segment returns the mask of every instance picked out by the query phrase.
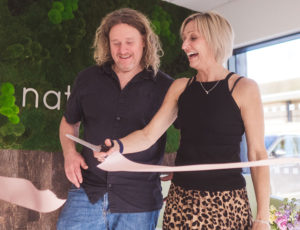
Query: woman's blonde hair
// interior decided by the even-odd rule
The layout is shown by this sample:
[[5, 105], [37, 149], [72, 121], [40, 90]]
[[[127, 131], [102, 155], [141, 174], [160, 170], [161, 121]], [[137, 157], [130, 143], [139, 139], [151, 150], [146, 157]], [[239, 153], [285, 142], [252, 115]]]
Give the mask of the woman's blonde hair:
[[191, 15], [184, 20], [182, 24], [180, 29], [180, 33], [181, 37], [186, 26], [189, 22], [193, 21], [196, 23], [197, 29], [210, 46], [214, 54], [216, 61], [221, 64], [225, 63], [232, 54], [233, 46], [234, 34], [231, 26], [229, 22], [225, 18], [218, 14], [214, 12], [202, 12], [204, 13], [199, 12]]
[[100, 66], [109, 61], [113, 61], [110, 50], [109, 35], [111, 28], [116, 25], [122, 23], [127, 24], [133, 27], [139, 31], [142, 36], [144, 40], [145, 45], [142, 58], [140, 63], [142, 67], [147, 69], [150, 67], [154, 70], [155, 74], [156, 74], [160, 65], [160, 58], [163, 54], [160, 42], [158, 37], [152, 30], [150, 22], [146, 16], [139, 12], [135, 10], [127, 8], [123, 8], [112, 12], [105, 16], [102, 21], [100, 26], [97, 28], [95, 37], [93, 45], [94, 51], [94, 59], [99, 66]]

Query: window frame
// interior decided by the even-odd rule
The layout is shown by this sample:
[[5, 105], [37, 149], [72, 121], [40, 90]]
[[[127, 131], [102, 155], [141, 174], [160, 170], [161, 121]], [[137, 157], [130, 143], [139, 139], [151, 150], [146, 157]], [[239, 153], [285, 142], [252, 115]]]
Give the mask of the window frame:
[[230, 71], [235, 72], [238, 74], [242, 76], [247, 76], [247, 62], [246, 53], [253, 50], [263, 48], [274, 45], [298, 39], [300, 39], [300, 32], [295, 32], [297, 33], [294, 33], [274, 38], [259, 42], [249, 45], [240, 47], [233, 50], [233, 54], [230, 58], [227, 63], [227, 66]]
[[[233, 54], [229, 59], [227, 63], [227, 66], [229, 70], [238, 74], [241, 76], [243, 76], [247, 77], [247, 52], [250, 51], [257, 49], [264, 48], [270, 46], [275, 45], [286, 42], [291, 41], [296, 39], [300, 39], [300, 32], [296, 32], [291, 34], [259, 42], [249, 45], [233, 49]], [[246, 143], [245, 134], [244, 134], [241, 142], [240, 149], [240, 155], [241, 161], [248, 161], [247, 151], [247, 147]], [[248, 168], [243, 168], [243, 173], [250, 173], [250, 169]]]

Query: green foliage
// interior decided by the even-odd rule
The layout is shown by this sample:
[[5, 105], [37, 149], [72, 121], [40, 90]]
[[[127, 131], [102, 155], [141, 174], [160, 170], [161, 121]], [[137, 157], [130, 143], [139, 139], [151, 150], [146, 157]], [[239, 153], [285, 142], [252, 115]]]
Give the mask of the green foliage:
[[78, 10], [78, 0], [63, 0], [61, 1], [54, 1], [52, 5], [52, 7], [48, 13], [48, 17], [51, 23], [52, 22], [54, 24], [59, 24], [63, 21], [72, 19], [75, 17], [73, 13], [74, 12]]
[[[1, 91], [2, 95], [5, 95], [12, 96], [15, 92], [14, 86], [12, 84], [8, 82], [4, 83], [3, 83], [0, 88], [0, 93]], [[0, 101], [0, 106], [1, 104], [1, 99]]]
[[2, 84], [1, 83], [0, 92], [0, 114], [1, 114], [7, 117], [11, 123], [15, 124], [19, 123], [20, 120], [17, 114], [19, 113], [19, 109], [15, 104], [15, 99], [14, 94], [15, 90], [13, 85], [11, 83], [7, 82]]
[[23, 125], [21, 124], [19, 125], [10, 123], [6, 123], [6, 124], [0, 127], [0, 135], [3, 136], [8, 136], [12, 135], [16, 136], [20, 136], [24, 133], [25, 129]]
[[62, 14], [59, 10], [55, 9], [51, 9], [48, 14], [49, 20], [54, 24], [60, 24], [62, 21]]
[[[104, 16], [111, 11], [124, 7], [128, 7], [139, 10], [150, 18], [161, 40], [165, 54], [162, 59], [161, 69], [172, 77], [185, 76], [192, 74], [188, 69], [188, 64], [186, 56], [181, 50], [181, 43], [178, 33], [182, 20], [192, 12], [160, 0], [141, 1], [137, 0], [87, 0], [83, 1], [73, 0], [56, 0], [52, 1], [46, 0], [28, 0], [24, 1], [14, 0], [0, 0], [0, 84], [7, 82], [12, 82], [15, 88], [13, 96], [8, 99], [3, 97], [2, 103], [13, 105], [9, 109], [2, 108], [0, 116], [0, 148], [30, 149], [34, 150], [59, 151], [60, 147], [58, 132], [59, 123], [65, 108], [66, 98], [64, 94], [68, 85], [72, 85], [78, 72], [87, 67], [94, 64], [91, 48], [96, 30]], [[61, 110], [48, 110], [43, 104], [43, 96], [48, 90], [61, 91]], [[30, 92], [26, 98], [26, 105], [22, 108], [23, 87], [36, 89], [39, 95], [39, 107], [35, 109], [35, 96]], [[167, 151], [173, 152], [177, 149], [176, 145], [177, 139], [173, 139], [173, 131], [169, 131]], [[49, 97], [49, 104], [55, 104], [56, 100]], [[10, 92], [11, 88], [4, 88]]]
[[[0, 89], [0, 148], [1, 146], [1, 142], [5, 148], [9, 147], [11, 143], [15, 141], [17, 137], [19, 137], [24, 133], [25, 129], [25, 128], [21, 122], [20, 124], [20, 119], [18, 115], [19, 111], [19, 107], [15, 105], [15, 96], [14, 98], [15, 89], [14, 87], [11, 83], [7, 82], [6, 83], [2, 83]], [[9, 119], [4, 119], [3, 115], [4, 116], [8, 118]]]
[[19, 58], [23, 55], [24, 51], [24, 46], [21, 44], [15, 44], [8, 46], [3, 52], [1, 55], [1, 59], [4, 60], [11, 60]]
[[64, 4], [63, 3], [58, 1], [54, 1], [52, 7], [53, 10], [58, 10], [56, 11], [63, 12], [64, 10]]
[[155, 5], [151, 17], [152, 24], [154, 25], [154, 29], [156, 33], [162, 37], [165, 37], [167, 41], [168, 41], [170, 45], [174, 45], [176, 38], [175, 34], [172, 32], [170, 26], [172, 22], [172, 19], [169, 13], [162, 8], [161, 6], [157, 5]]
[[167, 139], [166, 148], [166, 152], [169, 153], [177, 152], [179, 146], [180, 136], [180, 131], [177, 129], [172, 125], [167, 131]]

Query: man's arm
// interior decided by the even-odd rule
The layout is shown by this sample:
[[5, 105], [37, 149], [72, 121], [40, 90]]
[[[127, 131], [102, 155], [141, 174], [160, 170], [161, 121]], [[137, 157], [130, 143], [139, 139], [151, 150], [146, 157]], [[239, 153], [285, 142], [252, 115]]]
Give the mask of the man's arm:
[[81, 155], [81, 154], [76, 151], [75, 142], [69, 139], [64, 135], [69, 134], [76, 136], [79, 136], [79, 132], [80, 122], [79, 122], [75, 124], [71, 124], [67, 123], [65, 117], [63, 117], [60, 124], [59, 135], [64, 157], [64, 163], [65, 173], [69, 181], [75, 185], [78, 189], [80, 187], [80, 183], [83, 181], [80, 167], [84, 168], [82, 169], [87, 169], [88, 167], [84, 159]]

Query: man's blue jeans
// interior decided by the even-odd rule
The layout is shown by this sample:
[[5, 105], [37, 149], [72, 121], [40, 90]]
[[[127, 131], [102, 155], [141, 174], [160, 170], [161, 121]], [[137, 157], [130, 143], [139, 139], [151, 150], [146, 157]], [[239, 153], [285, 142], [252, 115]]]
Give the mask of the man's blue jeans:
[[156, 226], [160, 210], [153, 211], [149, 212], [133, 213], [110, 213], [109, 209], [108, 198], [107, 192], [104, 197], [94, 204], [90, 203], [86, 194], [82, 188], [78, 188], [72, 187], [69, 192], [68, 198], [62, 211], [59, 218], [57, 225], [57, 230], [154, 230]]

